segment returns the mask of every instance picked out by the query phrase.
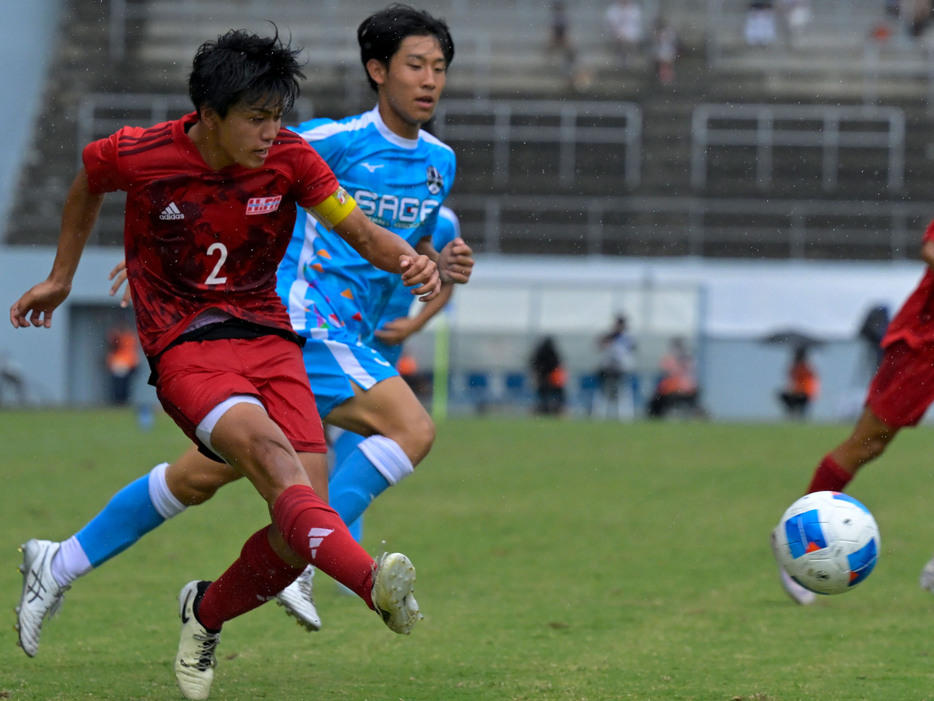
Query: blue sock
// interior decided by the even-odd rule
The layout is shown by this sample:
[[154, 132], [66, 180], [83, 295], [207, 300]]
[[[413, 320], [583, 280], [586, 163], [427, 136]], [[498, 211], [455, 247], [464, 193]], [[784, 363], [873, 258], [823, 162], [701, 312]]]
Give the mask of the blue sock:
[[363, 522], [364, 518], [362, 515], [349, 525], [348, 523], [348, 530], [357, 543], [362, 542], [363, 534]]
[[[348, 430], [343, 430], [336, 439], [332, 442], [333, 460], [333, 469], [329, 478], [329, 483], [346, 459], [364, 439], [364, 437]], [[347, 524], [348, 529], [352, 536], [358, 543], [362, 542], [363, 534], [363, 515], [351, 523]]]
[[149, 475], [147, 474], [128, 485], [114, 495], [104, 509], [80, 530], [75, 536], [78, 540], [92, 566], [96, 568], [133, 544], [143, 536], [163, 523], [165, 519], [157, 510], [150, 497], [149, 484]]
[[373, 499], [394, 484], [413, 472], [414, 468], [398, 444], [385, 436], [375, 435], [361, 440], [341, 461], [338, 457], [336, 466], [329, 481], [329, 502], [346, 524], [352, 524], [360, 518]]

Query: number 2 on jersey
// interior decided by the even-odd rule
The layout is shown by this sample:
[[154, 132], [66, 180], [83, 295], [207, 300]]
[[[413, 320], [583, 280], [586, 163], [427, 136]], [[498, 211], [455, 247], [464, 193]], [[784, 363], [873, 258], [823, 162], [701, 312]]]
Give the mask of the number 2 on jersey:
[[205, 280], [205, 284], [210, 285], [216, 285], [223, 284], [227, 281], [227, 277], [219, 275], [220, 272], [227, 259], [228, 252], [226, 247], [223, 243], [215, 242], [207, 249], [208, 256], [218, 253], [218, 259], [212, 271]]

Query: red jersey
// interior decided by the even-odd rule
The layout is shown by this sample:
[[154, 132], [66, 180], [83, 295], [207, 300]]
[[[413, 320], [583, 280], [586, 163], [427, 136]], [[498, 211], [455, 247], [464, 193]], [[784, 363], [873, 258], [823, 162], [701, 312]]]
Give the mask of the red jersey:
[[124, 239], [127, 270], [142, 348], [149, 358], [159, 354], [188, 327], [197, 314], [215, 308], [242, 320], [291, 332], [289, 317], [275, 289], [277, 267], [290, 240], [297, 206], [316, 207], [340, 189], [332, 170], [300, 136], [288, 130], [280, 131], [262, 167], [251, 170], [235, 164], [217, 171], [206, 164], [186, 131], [198, 121], [195, 113], [146, 129], [126, 126], [108, 138], [91, 143], [84, 149], [83, 158], [91, 193], [123, 190], [127, 192]]
[[[880, 344], [885, 348], [897, 341], [903, 341], [913, 348], [917, 348], [922, 345], [934, 343], [934, 271], [927, 266], [920, 283], [907, 299], [890, 323]], [[923, 238], [924, 243], [934, 239], [934, 220], [928, 225]]]

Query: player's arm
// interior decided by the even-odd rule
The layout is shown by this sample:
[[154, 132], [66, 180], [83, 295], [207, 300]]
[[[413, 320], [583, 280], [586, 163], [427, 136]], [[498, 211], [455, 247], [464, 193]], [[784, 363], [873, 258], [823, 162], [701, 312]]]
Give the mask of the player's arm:
[[922, 246], [920, 256], [923, 262], [925, 262], [929, 267], [934, 268], [934, 240], [925, 240]]
[[64, 202], [61, 230], [56, 254], [50, 274], [46, 280], [34, 286], [11, 306], [10, 319], [14, 328], [32, 326], [50, 328], [54, 310], [66, 299], [71, 290], [72, 282], [82, 254], [98, 216], [104, 197], [103, 193], [95, 194], [90, 191], [86, 170], [81, 168], [71, 185]]
[[399, 317], [388, 322], [374, 332], [375, 337], [388, 345], [398, 345], [404, 342], [408, 337], [421, 330], [429, 320], [445, 307], [452, 297], [454, 289], [454, 283], [443, 283], [439, 295], [420, 307], [417, 315], [413, 317]]

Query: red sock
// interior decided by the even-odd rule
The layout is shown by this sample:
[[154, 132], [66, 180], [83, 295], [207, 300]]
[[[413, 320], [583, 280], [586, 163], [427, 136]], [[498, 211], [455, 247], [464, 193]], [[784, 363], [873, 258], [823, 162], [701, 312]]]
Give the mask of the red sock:
[[820, 491], [835, 491], [842, 492], [846, 486], [854, 476], [847, 472], [828, 454], [817, 467], [807, 491], [809, 493]]
[[282, 492], [273, 507], [273, 522], [280, 530], [289, 546], [300, 556], [361, 597], [372, 610], [371, 592], [374, 566], [374, 561], [354, 539], [337, 513], [317, 496], [309, 486], [295, 485]]
[[219, 630], [223, 623], [256, 608], [276, 595], [292, 582], [303, 571], [302, 567], [294, 567], [283, 561], [274, 551], [268, 541], [268, 529], [273, 526], [267, 526], [250, 537], [243, 546], [240, 557], [229, 567], [225, 573], [208, 587], [200, 601], [197, 612], [197, 619], [208, 629]]

